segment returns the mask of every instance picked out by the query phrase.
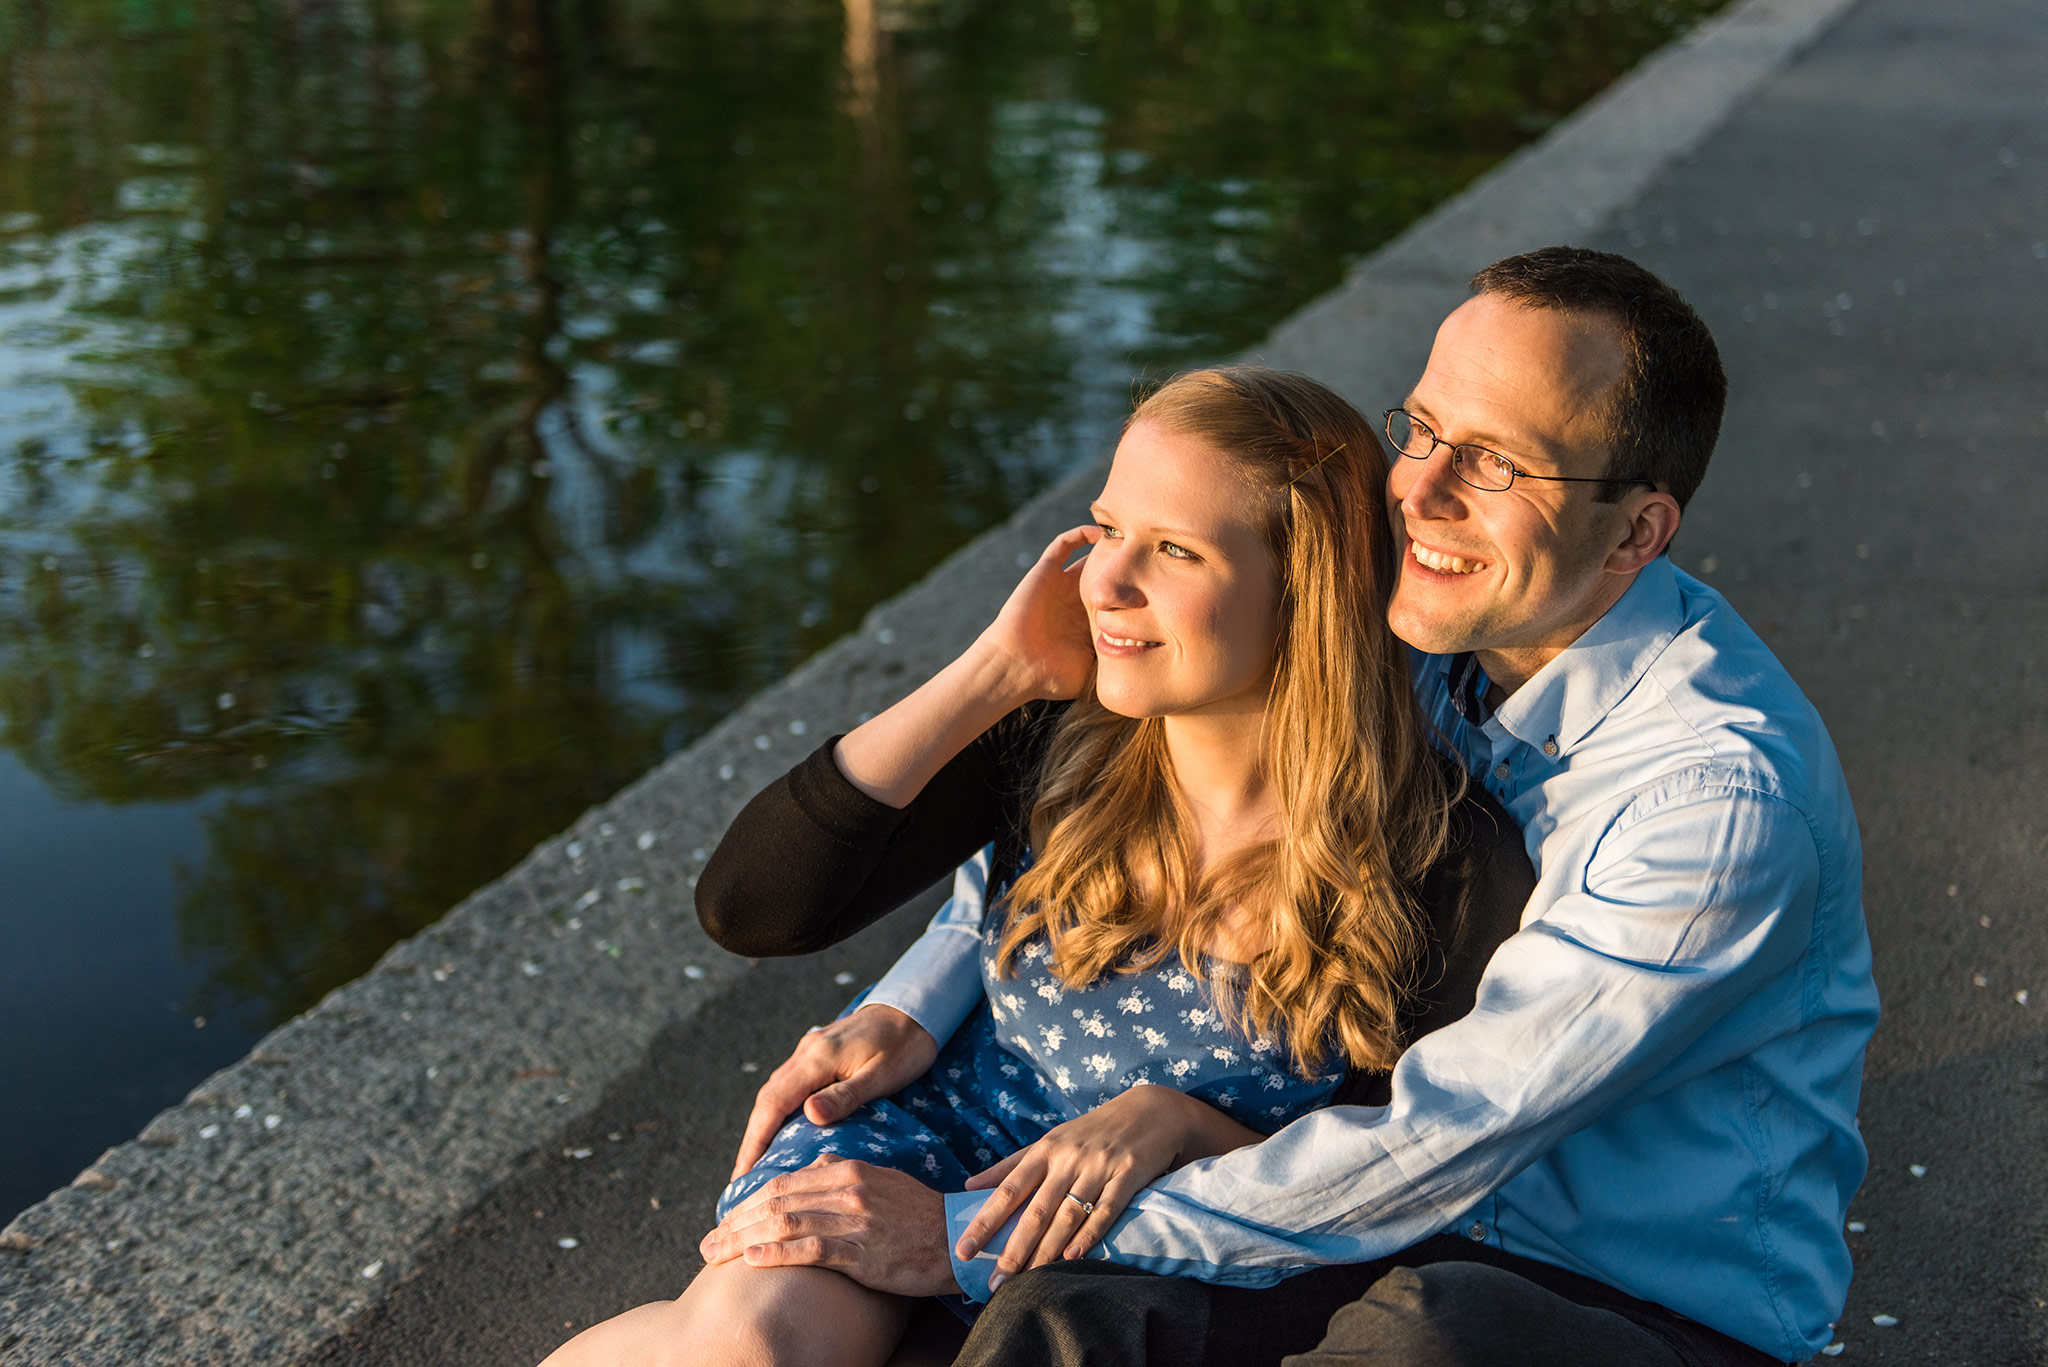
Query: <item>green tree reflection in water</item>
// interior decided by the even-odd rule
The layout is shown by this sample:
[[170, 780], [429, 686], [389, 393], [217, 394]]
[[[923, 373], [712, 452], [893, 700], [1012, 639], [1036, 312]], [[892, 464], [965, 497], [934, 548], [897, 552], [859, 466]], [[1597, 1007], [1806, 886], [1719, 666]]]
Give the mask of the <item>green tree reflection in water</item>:
[[1134, 375], [1229, 352], [1338, 279], [1346, 265], [1592, 93], [1712, 3], [1359, 0], [842, 0], [363, 0], [316, 6], [231, 0], [0, 0], [0, 702], [9, 746], [61, 793], [109, 804], [211, 794], [208, 857], [184, 878], [182, 942], [213, 962], [218, 1004], [292, 1015], [819, 646], [1114, 433]]

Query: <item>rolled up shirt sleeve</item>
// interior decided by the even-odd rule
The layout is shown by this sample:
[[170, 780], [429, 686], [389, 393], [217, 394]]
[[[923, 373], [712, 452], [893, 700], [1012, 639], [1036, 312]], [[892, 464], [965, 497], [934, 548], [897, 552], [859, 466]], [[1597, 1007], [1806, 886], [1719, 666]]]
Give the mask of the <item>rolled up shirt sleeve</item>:
[[988, 845], [956, 871], [951, 896], [929, 923], [923, 935], [910, 946], [868, 994], [865, 1003], [887, 1005], [906, 1013], [941, 1044], [952, 1036], [983, 997], [979, 958], [993, 848]]
[[[1263, 1142], [1180, 1168], [1142, 1191], [1090, 1256], [1217, 1283], [1262, 1287], [1309, 1267], [1382, 1258], [1444, 1229], [1568, 1136], [1608, 1114], [1715, 1069], [1800, 1026], [1822, 871], [1815, 841], [1802, 812], [1769, 791], [1717, 781], [1663, 802], [1638, 801], [1617, 816], [1579, 880], [1555, 891], [1491, 959], [1470, 1015], [1415, 1042], [1393, 1070], [1391, 1103], [1383, 1107], [1334, 1107], [1303, 1117]], [[947, 1201], [955, 1227], [971, 1217], [983, 1192]]]

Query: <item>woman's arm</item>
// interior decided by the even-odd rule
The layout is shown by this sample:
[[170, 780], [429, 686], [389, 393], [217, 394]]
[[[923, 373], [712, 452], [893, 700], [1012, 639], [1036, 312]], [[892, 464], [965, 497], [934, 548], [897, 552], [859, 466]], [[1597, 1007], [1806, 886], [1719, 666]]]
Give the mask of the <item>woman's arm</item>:
[[[961, 657], [893, 707], [812, 755], [750, 801], [733, 823], [698, 881], [696, 900], [700, 919], [714, 940], [734, 952], [760, 956], [806, 953], [843, 939], [930, 885], [1000, 831], [1029, 784], [1043, 717], [1019, 707], [1034, 700], [1071, 697], [1086, 684], [1094, 659], [1074, 572], [1064, 563], [1094, 539], [1093, 527], [1076, 529], [1055, 540], [1025, 576], [995, 621]], [[1017, 715], [1016, 734], [990, 728]]]
[[1054, 540], [1027, 573], [998, 616], [967, 651], [906, 698], [840, 739], [835, 757], [841, 771], [858, 790], [891, 807], [905, 808], [953, 757], [1007, 714], [1030, 701], [1073, 699], [1085, 685], [1095, 663], [1091, 634], [1078, 594], [1078, 561], [1072, 569], [1066, 563], [1098, 538], [1097, 528], [1077, 527]]

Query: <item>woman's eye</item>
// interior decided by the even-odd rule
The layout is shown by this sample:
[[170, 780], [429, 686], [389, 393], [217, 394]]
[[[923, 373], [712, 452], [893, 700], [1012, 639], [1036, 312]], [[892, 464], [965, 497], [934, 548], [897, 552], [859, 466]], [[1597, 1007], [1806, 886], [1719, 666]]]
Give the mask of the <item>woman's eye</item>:
[[1194, 553], [1172, 542], [1161, 542], [1160, 547], [1161, 553], [1172, 558], [1191, 560], [1198, 558]]
[[1113, 526], [1103, 523], [1097, 523], [1098, 528], [1101, 532], [1105, 540], [1121, 537], [1120, 531]]

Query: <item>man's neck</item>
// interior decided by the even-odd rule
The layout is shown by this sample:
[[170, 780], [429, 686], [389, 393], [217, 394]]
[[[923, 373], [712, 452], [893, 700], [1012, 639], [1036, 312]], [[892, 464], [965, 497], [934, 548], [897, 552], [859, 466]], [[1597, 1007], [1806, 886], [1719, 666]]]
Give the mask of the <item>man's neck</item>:
[[1568, 624], [1546, 633], [1537, 643], [1495, 648], [1478, 647], [1474, 653], [1493, 690], [1485, 698], [1490, 708], [1502, 704], [1550, 662], [1575, 643], [1617, 603], [1634, 583], [1638, 572], [1603, 576], [1599, 593]]

